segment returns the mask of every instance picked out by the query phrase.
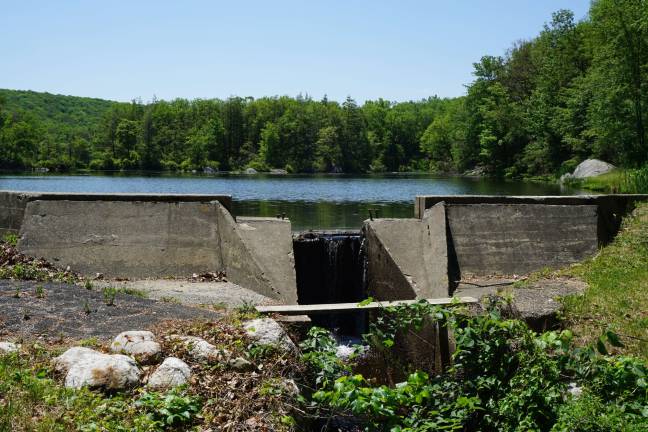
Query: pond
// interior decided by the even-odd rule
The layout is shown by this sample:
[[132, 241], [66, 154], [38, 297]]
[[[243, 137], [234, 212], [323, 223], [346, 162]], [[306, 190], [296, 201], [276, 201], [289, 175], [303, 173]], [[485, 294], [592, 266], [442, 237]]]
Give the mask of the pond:
[[345, 229], [359, 229], [371, 210], [375, 210], [380, 217], [413, 217], [415, 195], [473, 194], [496, 195], [557, 195], [579, 193], [574, 190], [564, 189], [554, 184], [459, 177], [441, 177], [424, 174], [338, 175], [212, 175], [208, 176], [136, 175], [46, 175], [0, 175], [0, 190], [10, 190], [52, 192], [222, 194], [232, 195], [234, 202], [234, 214], [244, 216], [275, 216], [284, 213], [291, 220], [293, 231]]

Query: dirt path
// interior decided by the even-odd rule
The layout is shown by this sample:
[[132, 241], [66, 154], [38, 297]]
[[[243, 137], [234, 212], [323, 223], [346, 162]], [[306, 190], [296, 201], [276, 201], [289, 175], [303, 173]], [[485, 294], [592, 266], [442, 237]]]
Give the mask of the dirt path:
[[102, 339], [108, 339], [123, 331], [129, 330], [150, 329], [160, 322], [171, 319], [215, 319], [221, 316], [218, 312], [172, 303], [157, 301], [120, 293], [116, 294], [113, 305], [109, 305], [101, 289], [95, 288], [90, 290], [74, 285], [58, 283], [47, 283], [0, 280], [0, 336], [54, 339], [63, 337], [76, 338], [96, 337]]

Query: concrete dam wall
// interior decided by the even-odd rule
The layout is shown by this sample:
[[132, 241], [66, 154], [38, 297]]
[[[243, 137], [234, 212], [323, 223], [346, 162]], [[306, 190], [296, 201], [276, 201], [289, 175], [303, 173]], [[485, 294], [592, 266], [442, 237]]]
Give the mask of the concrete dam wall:
[[90, 276], [101, 273], [110, 278], [145, 278], [186, 277], [196, 273], [224, 271], [231, 281], [270, 297], [289, 303], [297, 302], [290, 221], [265, 218], [242, 218], [237, 222], [230, 213], [231, 197], [216, 195], [141, 195], [31, 194], [0, 191], [1, 233], [19, 233], [18, 249], [25, 254], [44, 258], [62, 268], [69, 266], [73, 271]]
[[[313, 300], [330, 303], [370, 295], [377, 300], [394, 300], [447, 297], [452, 290], [452, 284], [464, 275], [522, 274], [548, 267], [559, 267], [580, 261], [596, 253], [599, 246], [611, 240], [619, 228], [621, 219], [637, 200], [648, 200], [648, 195], [540, 197], [446, 196], [416, 197], [413, 219], [368, 219], [352, 242], [334, 237], [299, 243], [294, 239], [289, 221], [275, 218], [234, 217], [231, 213], [232, 199], [226, 195], [59, 194], [0, 191], [0, 234], [19, 234], [18, 248], [25, 254], [44, 258], [58, 266], [91, 276], [102, 272], [106, 277], [147, 278], [184, 277], [208, 271], [224, 271], [230, 281], [287, 304]], [[362, 283], [345, 283], [347, 269], [353, 269], [353, 279]], [[299, 264], [299, 288], [295, 266], [296, 259]], [[352, 286], [353, 293], [344, 293], [345, 285]], [[320, 276], [310, 279], [311, 270]], [[324, 291], [310, 294], [305, 290]], [[312, 260], [329, 260], [317, 264]]]
[[462, 275], [523, 274], [546, 268], [559, 268], [582, 260], [595, 254], [599, 247], [610, 242], [619, 230], [622, 219], [633, 208], [636, 201], [648, 200], [648, 195], [527, 196], [520, 197], [460, 195], [462, 196], [420, 196], [416, 198], [415, 213], [418, 218], [423, 218], [426, 211], [442, 201], [445, 205], [447, 222], [448, 270], [451, 280], [458, 280]]

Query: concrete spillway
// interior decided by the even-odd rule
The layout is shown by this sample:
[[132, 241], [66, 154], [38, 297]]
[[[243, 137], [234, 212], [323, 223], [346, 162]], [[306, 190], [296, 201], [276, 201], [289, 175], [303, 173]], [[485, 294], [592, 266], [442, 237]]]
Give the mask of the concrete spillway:
[[[362, 237], [360, 232], [311, 232], [296, 236], [293, 241], [298, 298], [298, 304], [318, 304], [359, 302], [365, 299], [367, 295], [366, 278], [366, 255]], [[329, 328], [336, 328], [345, 334], [359, 333], [365, 325], [361, 315], [323, 315], [311, 317], [314, 324]]]
[[273, 218], [235, 218], [231, 213], [232, 199], [226, 195], [53, 194], [0, 191], [0, 234], [19, 233], [18, 247], [23, 253], [45, 258], [58, 266], [89, 275], [103, 272], [107, 278], [184, 277], [207, 271], [225, 271], [229, 280], [284, 303], [353, 302], [370, 295], [377, 300], [397, 300], [448, 296], [454, 282], [466, 274], [521, 274], [547, 267], [555, 268], [577, 262], [595, 253], [600, 245], [611, 240], [619, 228], [622, 217], [637, 200], [648, 200], [648, 195], [577, 196], [561, 197], [417, 196], [413, 219], [377, 219], [365, 221], [361, 233], [304, 234], [293, 241], [290, 221]]

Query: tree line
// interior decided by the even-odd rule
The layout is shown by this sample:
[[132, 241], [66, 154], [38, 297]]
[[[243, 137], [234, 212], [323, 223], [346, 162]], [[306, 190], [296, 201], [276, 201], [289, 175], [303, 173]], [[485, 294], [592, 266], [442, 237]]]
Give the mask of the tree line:
[[7, 169], [42, 167], [63, 171], [86, 168], [96, 170], [198, 170], [208, 167], [224, 170], [283, 168], [295, 172], [362, 172], [407, 171], [460, 172], [477, 167], [491, 175], [514, 177], [557, 175], [570, 170], [583, 159], [594, 156], [628, 168], [648, 162], [648, 131], [648, 2], [644, 0], [594, 0], [587, 17], [577, 22], [572, 12], [563, 9], [555, 13], [536, 38], [516, 42], [503, 56], [484, 56], [473, 66], [474, 81], [467, 85], [467, 96], [443, 99], [434, 96], [423, 100], [396, 103], [380, 99], [357, 104], [350, 96], [342, 104], [328, 99], [314, 100], [310, 96], [250, 98], [204, 99], [120, 103], [31, 92], [0, 91], [0, 141], [0, 167]]

